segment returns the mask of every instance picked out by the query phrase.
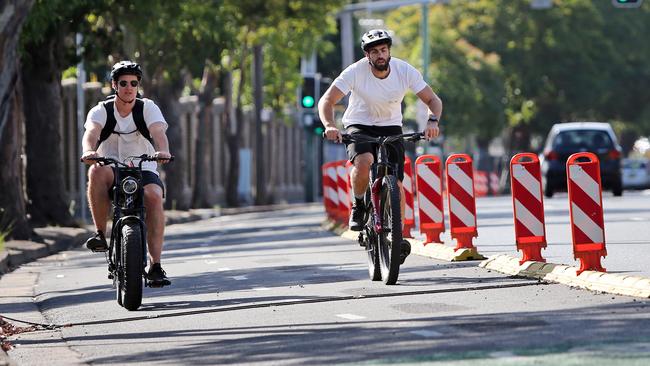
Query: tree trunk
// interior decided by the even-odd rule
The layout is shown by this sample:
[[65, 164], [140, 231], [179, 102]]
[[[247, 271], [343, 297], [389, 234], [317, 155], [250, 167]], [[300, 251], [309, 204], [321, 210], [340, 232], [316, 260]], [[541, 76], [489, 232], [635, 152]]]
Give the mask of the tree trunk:
[[60, 130], [62, 114], [61, 82], [60, 61], [64, 56], [59, 52], [64, 49], [62, 34], [55, 37], [46, 38], [44, 43], [26, 45], [26, 53], [30, 58], [23, 63], [22, 72], [25, 120], [27, 167], [27, 183], [28, 209], [32, 224], [39, 226], [49, 225], [77, 226], [68, 208], [69, 201], [65, 191], [64, 178], [64, 169], [61, 145], [62, 139]]
[[160, 108], [163, 115], [168, 123], [167, 135], [171, 154], [174, 155], [174, 161], [163, 166], [165, 174], [166, 194], [165, 207], [169, 209], [188, 210], [191, 204], [191, 192], [188, 187], [187, 172], [190, 157], [184, 149], [181, 123], [180, 116], [180, 104], [179, 99], [183, 85], [180, 80], [175, 82], [163, 81], [162, 75], [156, 75], [152, 81], [150, 90], [151, 98]]
[[23, 150], [24, 138], [23, 133], [24, 119], [22, 107], [20, 68], [19, 58], [17, 54], [17, 46], [22, 26], [34, 1], [32, 0], [3, 1], [0, 10], [2, 17], [0, 24], [0, 77], [0, 163], [0, 205], [0, 231], [8, 231], [8, 238], [27, 239], [33, 234], [26, 216], [23, 177], [23, 164], [21, 157]]
[[208, 188], [212, 186], [210, 180], [210, 163], [212, 159], [209, 138], [214, 127], [213, 108], [214, 91], [216, 88], [218, 80], [213, 64], [207, 59], [204, 68], [201, 86], [199, 92], [199, 107], [198, 118], [199, 122], [196, 145], [196, 158], [195, 181], [193, 195], [193, 207], [198, 208], [210, 208], [214, 203], [214, 197], [210, 197], [211, 192]]
[[237, 187], [239, 174], [239, 150], [240, 140], [237, 136], [235, 126], [235, 131], [231, 131], [231, 126], [234, 126], [236, 120], [233, 114], [233, 93], [232, 72], [229, 70], [223, 73], [223, 86], [225, 99], [224, 114], [222, 121], [222, 127], [223, 135], [226, 136], [225, 142], [228, 154], [227, 170], [225, 184], [225, 195], [227, 207], [237, 207], [239, 204]]

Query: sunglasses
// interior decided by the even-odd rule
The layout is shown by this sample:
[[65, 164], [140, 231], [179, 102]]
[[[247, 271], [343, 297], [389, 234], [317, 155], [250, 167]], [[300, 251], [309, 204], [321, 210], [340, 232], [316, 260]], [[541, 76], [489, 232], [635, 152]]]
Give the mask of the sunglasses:
[[[126, 80], [122, 80], [120, 81], [119, 82], [119, 86], [123, 87], [127, 87], [128, 83]], [[137, 87], [139, 83], [137, 80], [131, 80], [130, 83], [131, 87]]]

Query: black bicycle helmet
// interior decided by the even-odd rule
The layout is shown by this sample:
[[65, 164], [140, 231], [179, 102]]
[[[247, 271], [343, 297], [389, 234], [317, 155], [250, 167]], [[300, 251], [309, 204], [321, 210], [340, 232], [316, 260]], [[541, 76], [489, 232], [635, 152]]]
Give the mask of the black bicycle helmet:
[[369, 47], [385, 43], [390, 47], [392, 46], [392, 39], [389, 34], [388, 31], [380, 29], [374, 29], [364, 33], [361, 39], [361, 48], [365, 53]]
[[125, 60], [126, 61], [121, 61], [117, 63], [112, 67], [111, 74], [111, 79], [116, 82], [120, 76], [125, 75], [136, 75], [139, 81], [142, 77], [142, 70], [139, 64], [131, 61]]

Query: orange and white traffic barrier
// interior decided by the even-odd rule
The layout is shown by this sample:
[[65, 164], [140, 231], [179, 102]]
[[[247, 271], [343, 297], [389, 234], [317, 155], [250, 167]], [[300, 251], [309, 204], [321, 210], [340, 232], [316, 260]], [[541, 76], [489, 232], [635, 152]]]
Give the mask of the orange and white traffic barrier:
[[351, 209], [351, 203], [349, 185], [348, 171], [345, 165], [347, 160], [341, 160], [336, 163], [337, 177], [337, 186], [339, 202], [338, 203], [338, 216], [340, 223], [347, 224]]
[[404, 178], [402, 182], [405, 195], [405, 207], [403, 225], [403, 237], [408, 238], [413, 238], [411, 231], [415, 226], [414, 205], [414, 185], [412, 163], [410, 158], [406, 155], [404, 165]]
[[574, 254], [574, 258], [580, 260], [580, 267], [577, 273], [578, 275], [586, 270], [606, 272], [600, 262], [600, 258], [607, 255], [605, 244], [604, 222], [602, 202], [602, 188], [600, 176], [600, 170], [598, 157], [594, 153], [584, 152], [574, 154], [569, 157], [566, 164], [568, 193], [569, 195], [571, 226]]
[[490, 190], [491, 194], [496, 196], [500, 194], [500, 182], [499, 175], [495, 172], [490, 172], [489, 175], [489, 180]]
[[456, 239], [457, 243], [456, 250], [464, 248], [475, 249], [471, 239], [478, 236], [476, 220], [476, 210], [473, 177], [473, 166], [471, 157], [466, 154], [451, 154], [446, 161], [446, 169], [447, 193], [449, 212], [451, 235], [452, 239]]
[[416, 159], [415, 164], [417, 194], [420, 228], [420, 232], [426, 236], [425, 244], [430, 243], [441, 243], [440, 234], [445, 231], [441, 170], [441, 162], [439, 157], [435, 155], [422, 155]]
[[510, 162], [511, 187], [514, 215], [514, 220], [517, 250], [522, 251], [523, 257], [518, 263], [522, 264], [527, 261], [547, 262], [541, 255], [541, 249], [547, 247], [546, 238], [540, 164], [538, 157], [531, 153], [520, 153], [513, 156]]
[[474, 189], [476, 197], [483, 197], [487, 196], [489, 192], [489, 188], [488, 173], [485, 171], [480, 171], [476, 170], [478, 171], [474, 171]]
[[328, 217], [333, 220], [338, 220], [337, 210], [338, 212], [339, 203], [337, 183], [337, 175], [336, 166], [337, 162], [330, 162], [323, 164], [322, 170], [323, 174], [323, 201]]

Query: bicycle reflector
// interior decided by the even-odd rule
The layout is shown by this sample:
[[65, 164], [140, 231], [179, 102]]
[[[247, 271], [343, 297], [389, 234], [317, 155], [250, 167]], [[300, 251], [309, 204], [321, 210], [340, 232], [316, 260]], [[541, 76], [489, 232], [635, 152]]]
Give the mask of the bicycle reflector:
[[121, 186], [124, 193], [128, 194], [132, 194], [136, 192], [138, 188], [138, 184], [136, 180], [130, 177], [126, 177], [122, 182]]

